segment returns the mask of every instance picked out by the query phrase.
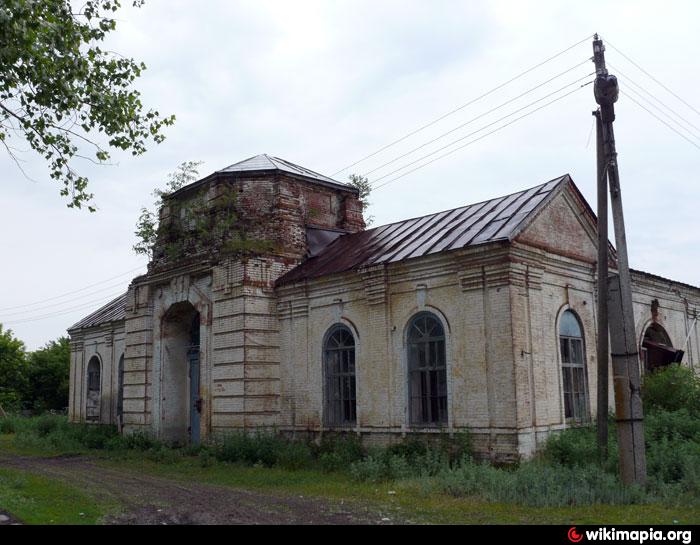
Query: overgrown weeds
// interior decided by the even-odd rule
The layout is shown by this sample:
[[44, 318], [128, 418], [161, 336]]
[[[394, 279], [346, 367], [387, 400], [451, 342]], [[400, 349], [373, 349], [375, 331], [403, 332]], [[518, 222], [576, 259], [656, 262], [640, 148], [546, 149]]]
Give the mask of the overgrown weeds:
[[660, 502], [666, 505], [700, 506], [700, 382], [690, 370], [675, 366], [644, 377], [646, 452], [648, 482], [645, 488], [623, 486], [619, 480], [616, 435], [612, 419], [607, 459], [598, 460], [595, 428], [589, 427], [568, 429], [550, 436], [535, 458], [511, 466], [499, 468], [474, 460], [470, 434], [433, 434], [429, 437], [409, 437], [393, 445], [366, 447], [355, 433], [325, 434], [319, 441], [292, 439], [270, 430], [248, 433], [242, 431], [221, 434], [205, 445], [175, 447], [167, 445], [143, 431], [120, 435], [113, 426], [68, 423], [65, 417], [52, 415], [30, 418], [10, 417], [0, 419], [0, 433], [14, 433], [16, 446], [52, 452], [104, 451], [107, 456], [143, 458], [161, 463], [176, 463], [187, 458], [197, 460], [204, 468], [216, 464], [234, 464], [282, 469], [293, 471], [306, 469], [345, 473], [360, 482], [414, 481], [424, 490], [491, 502], [514, 503], [536, 507], [553, 507], [603, 504], [616, 505]]

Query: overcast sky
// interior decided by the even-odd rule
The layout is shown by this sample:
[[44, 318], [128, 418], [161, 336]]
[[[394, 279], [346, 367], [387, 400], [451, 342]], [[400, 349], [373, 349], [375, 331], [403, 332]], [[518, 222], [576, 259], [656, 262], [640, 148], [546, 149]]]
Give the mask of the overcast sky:
[[[133, 276], [145, 270], [146, 260], [133, 254], [134, 226], [141, 206], [152, 204], [151, 192], [184, 160], [202, 160], [201, 176], [256, 154], [268, 153], [329, 175], [458, 107], [596, 32], [700, 111], [700, 35], [698, 2], [582, 2], [353, 0], [341, 1], [197, 1], [150, 0], [140, 9], [124, 7], [109, 48], [147, 63], [148, 69], [137, 83], [145, 104], [178, 118], [174, 126], [166, 129], [167, 139], [138, 158], [115, 154], [113, 166], [76, 165], [90, 177], [97, 213], [68, 209], [40, 159], [28, 152], [21, 157], [34, 182], [26, 179], [6, 156], [1, 156], [3, 245], [0, 290], [0, 320], [33, 350], [65, 333], [66, 328], [125, 289]], [[619, 76], [622, 90], [638, 90], [622, 74], [651, 93], [674, 112], [649, 99], [674, 119], [685, 119], [688, 133], [634, 94], [628, 93], [695, 143], [695, 147], [622, 95], [617, 106], [616, 132], [631, 267], [700, 286], [698, 183], [700, 116], [680, 102], [609, 46], [609, 70]], [[375, 191], [371, 197], [375, 225], [443, 210], [517, 191], [568, 173], [595, 209], [595, 142], [591, 112], [596, 107], [590, 85], [521, 120]], [[344, 182], [350, 172], [367, 173], [586, 60], [592, 55], [590, 39], [525, 76], [334, 178]], [[370, 181], [385, 182], [440, 155], [433, 155], [389, 177], [385, 175], [492, 122], [492, 126], [461, 141], [462, 145], [588, 82], [593, 63], [584, 63], [518, 100], [369, 175]], [[573, 85], [501, 121], [496, 120], [569, 84]]]

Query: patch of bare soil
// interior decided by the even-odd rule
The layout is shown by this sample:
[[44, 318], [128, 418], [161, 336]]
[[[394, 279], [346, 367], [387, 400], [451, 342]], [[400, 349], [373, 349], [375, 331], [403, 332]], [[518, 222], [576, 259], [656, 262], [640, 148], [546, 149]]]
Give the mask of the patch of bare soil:
[[117, 500], [123, 507], [121, 514], [105, 516], [104, 524], [390, 524], [395, 521], [393, 517], [355, 505], [298, 496], [275, 495], [228, 487], [203, 484], [178, 482], [133, 471], [109, 468], [99, 465], [95, 460], [85, 456], [41, 458], [3, 455], [0, 459], [0, 466], [27, 471], [63, 481], [99, 498]]

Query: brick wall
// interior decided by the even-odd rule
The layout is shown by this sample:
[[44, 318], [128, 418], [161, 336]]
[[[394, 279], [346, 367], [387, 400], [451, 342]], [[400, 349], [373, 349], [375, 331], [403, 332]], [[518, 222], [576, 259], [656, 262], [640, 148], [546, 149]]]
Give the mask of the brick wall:
[[[173, 261], [159, 257], [151, 263], [148, 274], [135, 280], [129, 292], [125, 325], [125, 421], [129, 430], [145, 425], [159, 434], [164, 411], [168, 408], [168, 389], [159, 382], [168, 369], [163, 364], [167, 349], [162, 342], [161, 321], [174, 303], [190, 302], [202, 317], [200, 329], [200, 375], [203, 404], [201, 423], [203, 436], [234, 428], [274, 427], [280, 423], [280, 347], [275, 280], [306, 257], [306, 225], [354, 232], [364, 228], [360, 203], [352, 191], [345, 191], [282, 175], [244, 175], [212, 179], [207, 186], [199, 188], [195, 193], [213, 203], [227, 192], [235, 191], [237, 212], [248, 237], [273, 243], [270, 252], [246, 257], [224, 256], [211, 252]], [[163, 222], [178, 208], [168, 204], [161, 212]], [[182, 197], [185, 201], [193, 197], [185, 192]]]
[[[531, 455], [548, 434], [572, 424], [564, 418], [558, 320], [565, 309], [575, 311], [583, 327], [591, 418], [596, 409], [595, 231], [573, 192], [559, 194], [512, 244], [478, 246], [274, 288], [274, 281], [306, 256], [306, 225], [353, 231], [362, 229], [361, 206], [353, 196], [283, 176], [239, 178], [239, 202], [262, 236], [275, 241], [275, 250], [266, 255], [245, 258], [227, 257], [214, 262], [197, 260], [152, 267], [148, 275], [136, 279], [128, 292], [125, 322], [76, 332], [71, 338], [71, 420], [84, 420], [87, 361], [97, 352], [104, 362], [102, 415], [108, 420], [114, 413], [114, 364], [121, 349], [125, 355], [125, 423], [128, 430], [145, 427], [158, 431], [161, 362], [160, 320], [174, 302], [190, 301], [202, 314], [203, 435], [239, 428], [271, 427], [299, 435], [326, 433], [324, 414], [323, 337], [330, 327], [341, 322], [352, 331], [356, 344], [357, 424], [352, 430], [374, 442], [392, 441], [408, 433], [453, 433], [469, 429], [479, 454], [494, 460], [509, 460]], [[446, 335], [448, 394], [448, 423], [442, 430], [411, 427], [408, 415], [406, 326], [417, 312], [430, 311], [443, 323]], [[700, 301], [700, 290], [642, 273], [634, 273], [633, 297], [639, 342], [652, 320], [664, 328], [677, 348], [691, 332], [684, 362], [697, 368], [700, 360], [700, 333], [691, 326]]]

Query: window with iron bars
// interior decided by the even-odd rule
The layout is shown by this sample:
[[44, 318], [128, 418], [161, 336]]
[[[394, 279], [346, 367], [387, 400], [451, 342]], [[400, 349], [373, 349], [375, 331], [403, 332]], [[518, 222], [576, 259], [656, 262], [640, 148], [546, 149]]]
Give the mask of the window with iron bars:
[[338, 325], [332, 328], [327, 336], [324, 349], [326, 416], [326, 426], [353, 426], [356, 422], [356, 391], [355, 368], [355, 342], [352, 333], [346, 326]]
[[447, 378], [444, 329], [438, 318], [428, 312], [419, 314], [413, 318], [408, 328], [407, 339], [409, 382], [410, 419], [411, 425], [426, 426], [438, 426], [446, 424], [448, 420], [447, 405]]
[[590, 421], [588, 388], [583, 335], [579, 320], [571, 310], [565, 310], [560, 319], [559, 336], [561, 355], [564, 407], [565, 417], [575, 422], [586, 422]]

